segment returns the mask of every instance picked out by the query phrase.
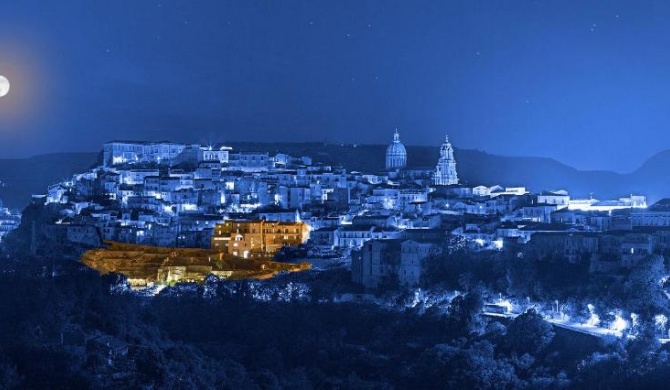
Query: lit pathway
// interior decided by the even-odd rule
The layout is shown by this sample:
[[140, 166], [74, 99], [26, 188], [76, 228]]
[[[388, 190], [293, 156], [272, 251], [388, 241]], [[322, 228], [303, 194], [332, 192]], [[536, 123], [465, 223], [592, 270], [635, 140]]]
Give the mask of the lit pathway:
[[[622, 332], [620, 331], [588, 325], [580, 323], [566, 321], [558, 319], [554, 319], [543, 316], [545, 321], [557, 327], [573, 331], [598, 337], [604, 337], [609, 336], [622, 337]], [[482, 312], [483, 315], [488, 317], [514, 319], [521, 313], [504, 313]], [[670, 342], [670, 339], [661, 339], [661, 342]]]
[[586, 334], [592, 335], [598, 337], [604, 337], [609, 336], [622, 337], [622, 332], [620, 331], [588, 325], [580, 323], [571, 322], [553, 319], [549, 318], [545, 318], [545, 320], [555, 326], [566, 329]]

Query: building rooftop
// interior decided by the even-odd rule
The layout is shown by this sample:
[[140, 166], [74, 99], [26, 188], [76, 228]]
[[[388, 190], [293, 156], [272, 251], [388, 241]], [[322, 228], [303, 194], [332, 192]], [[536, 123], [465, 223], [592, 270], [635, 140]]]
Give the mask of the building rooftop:
[[534, 223], [522, 227], [520, 230], [527, 231], [566, 231], [572, 228], [573, 226], [568, 224], [550, 223]]
[[356, 225], [345, 225], [341, 226], [341, 230], [344, 231], [369, 231], [371, 230], [378, 231], [382, 230], [380, 228], [374, 225], [370, 224], [360, 224]]
[[326, 227], [322, 227], [318, 229], [311, 231], [314, 232], [328, 232], [337, 230], [341, 227], [339, 226], [328, 226]]

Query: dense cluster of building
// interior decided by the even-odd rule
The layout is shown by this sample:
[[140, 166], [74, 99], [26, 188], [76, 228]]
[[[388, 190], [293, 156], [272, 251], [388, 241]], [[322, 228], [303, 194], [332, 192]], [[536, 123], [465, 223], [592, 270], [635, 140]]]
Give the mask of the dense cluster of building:
[[446, 236], [458, 236], [473, 249], [493, 249], [514, 251], [515, 255], [589, 263], [594, 273], [633, 266], [647, 254], [667, 250], [670, 243], [670, 201], [663, 200], [648, 208], [644, 196], [630, 196], [616, 200], [576, 199], [563, 190], [530, 193], [526, 188], [459, 184], [454, 151], [447, 137], [439, 149], [439, 157], [434, 167], [424, 169], [409, 167], [407, 152], [396, 130], [385, 157], [386, 170], [382, 172], [348, 172], [343, 168], [314, 163], [310, 157], [240, 151], [224, 146], [187, 145], [170, 142], [113, 141], [104, 144], [102, 165], [50, 187], [47, 194], [33, 197], [33, 201], [61, 205], [61, 218], [53, 225], [44, 227], [52, 236], [91, 246], [99, 245], [102, 240], [168, 247], [193, 247], [208, 248], [244, 258], [270, 257], [286, 246], [306, 245], [312, 258], [351, 254], [353, 280], [373, 289], [389, 278], [407, 286], [417, 284], [425, 271], [425, 261], [442, 253]]

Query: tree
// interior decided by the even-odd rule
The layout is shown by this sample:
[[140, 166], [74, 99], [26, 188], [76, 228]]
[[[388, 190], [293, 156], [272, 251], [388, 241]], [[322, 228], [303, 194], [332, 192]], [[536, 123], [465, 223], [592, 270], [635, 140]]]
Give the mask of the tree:
[[630, 311], [640, 315], [642, 320], [652, 322], [654, 316], [667, 310], [667, 300], [663, 291], [663, 279], [666, 275], [666, 271], [663, 257], [659, 255], [653, 255], [645, 258], [632, 270], [629, 277], [624, 286], [625, 301]]
[[540, 314], [538, 314], [535, 310], [531, 309], [515, 318], [510, 324], [507, 329], [507, 343], [510, 349], [520, 355], [527, 353], [532, 355], [541, 352], [552, 340], [555, 334], [551, 324], [547, 323]]
[[478, 289], [473, 289], [472, 291], [464, 295], [459, 295], [452, 300], [449, 307], [449, 314], [451, 318], [459, 324], [461, 328], [466, 328], [469, 332], [480, 331], [484, 325], [480, 317], [483, 305], [482, 295]]
[[520, 387], [521, 383], [516, 375], [514, 367], [503, 359], [494, 357], [495, 347], [489, 342], [485, 340], [473, 343], [466, 352], [466, 365], [468, 369], [466, 375], [462, 384], [464, 388], [476, 388], [481, 389], [485, 388], [496, 389], [516, 388]]

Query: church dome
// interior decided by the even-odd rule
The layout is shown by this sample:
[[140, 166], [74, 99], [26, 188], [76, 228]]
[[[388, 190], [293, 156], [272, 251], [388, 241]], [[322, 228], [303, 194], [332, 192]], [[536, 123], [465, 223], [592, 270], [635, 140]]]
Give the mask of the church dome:
[[392, 170], [401, 169], [406, 167], [407, 161], [407, 153], [405, 147], [399, 139], [399, 134], [397, 129], [394, 134], [394, 139], [392, 143], [387, 147], [386, 156], [386, 170]]

